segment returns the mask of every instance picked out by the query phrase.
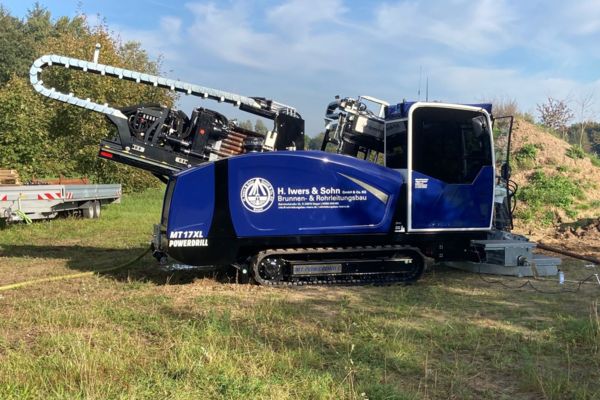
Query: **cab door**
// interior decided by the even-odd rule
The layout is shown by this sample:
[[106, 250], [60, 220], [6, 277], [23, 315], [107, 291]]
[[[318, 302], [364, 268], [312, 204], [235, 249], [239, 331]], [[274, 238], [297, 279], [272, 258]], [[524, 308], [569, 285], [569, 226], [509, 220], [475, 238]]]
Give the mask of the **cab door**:
[[493, 145], [490, 117], [485, 109], [477, 107], [436, 103], [416, 103], [409, 112], [408, 125], [408, 144], [407, 227], [409, 232], [485, 230], [491, 229], [493, 209], [495, 179]]

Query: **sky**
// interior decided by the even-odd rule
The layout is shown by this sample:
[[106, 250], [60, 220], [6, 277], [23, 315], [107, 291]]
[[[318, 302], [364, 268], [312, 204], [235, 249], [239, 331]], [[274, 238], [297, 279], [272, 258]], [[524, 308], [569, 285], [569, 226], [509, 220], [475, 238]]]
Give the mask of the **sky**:
[[[370, 95], [392, 103], [408, 100], [425, 100], [427, 81], [429, 100], [470, 103], [493, 100], [516, 100], [522, 111], [536, 114], [536, 104], [545, 102], [548, 96], [568, 100], [577, 115], [577, 102], [592, 94], [594, 101], [591, 113], [598, 119], [600, 114], [600, 0], [549, 1], [459, 0], [391, 0], [387, 1], [331, 0], [249, 0], [243, 1], [117, 0], [39, 0], [55, 17], [83, 12], [93, 24], [101, 20], [124, 41], [138, 41], [154, 57], [162, 56], [164, 76], [243, 95], [266, 97], [295, 107], [306, 121], [307, 133], [312, 136], [322, 130], [325, 108], [335, 95], [346, 96]], [[189, 114], [192, 108], [200, 106], [217, 110], [232, 118], [248, 119], [254, 116], [236, 111], [233, 107], [184, 96], [178, 106]], [[15, 16], [24, 17], [35, 2], [24, 0], [0, 0], [1, 4]]]

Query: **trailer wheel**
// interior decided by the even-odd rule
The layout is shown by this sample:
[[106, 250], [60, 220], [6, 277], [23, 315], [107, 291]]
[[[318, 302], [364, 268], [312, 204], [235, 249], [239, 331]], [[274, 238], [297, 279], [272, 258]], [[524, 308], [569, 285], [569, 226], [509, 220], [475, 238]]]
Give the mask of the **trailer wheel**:
[[94, 201], [93, 204], [93, 218], [100, 218], [101, 212], [101, 202], [99, 201]]
[[83, 206], [81, 207], [82, 213], [83, 218], [90, 219], [94, 218], [94, 206], [93, 202], [88, 202]]

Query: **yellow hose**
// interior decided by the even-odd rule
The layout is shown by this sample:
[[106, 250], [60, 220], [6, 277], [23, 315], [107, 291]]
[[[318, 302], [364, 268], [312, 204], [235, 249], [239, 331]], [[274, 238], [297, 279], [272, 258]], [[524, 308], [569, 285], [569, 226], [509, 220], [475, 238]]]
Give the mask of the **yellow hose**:
[[134, 259], [123, 264], [113, 267], [107, 268], [100, 270], [77, 273], [45, 278], [35, 279], [27, 281], [1, 286], [0, 287], [0, 292], [23, 287], [33, 285], [40, 283], [51, 282], [55, 281], [72, 279], [89, 276], [102, 273], [113, 271], [124, 268], [136, 262], [145, 256], [150, 250], [150, 247], [141, 254]]

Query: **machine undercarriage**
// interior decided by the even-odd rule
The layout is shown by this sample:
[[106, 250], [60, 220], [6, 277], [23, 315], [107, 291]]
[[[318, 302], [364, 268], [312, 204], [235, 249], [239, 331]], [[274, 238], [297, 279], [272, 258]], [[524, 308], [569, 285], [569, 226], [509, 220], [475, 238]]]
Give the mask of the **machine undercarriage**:
[[340, 284], [377, 284], [408, 283], [413, 282], [420, 278], [425, 268], [425, 258], [418, 248], [399, 245], [395, 246], [374, 246], [335, 248], [272, 249], [259, 252], [251, 261], [252, 275], [257, 282], [265, 285], [286, 286]]

